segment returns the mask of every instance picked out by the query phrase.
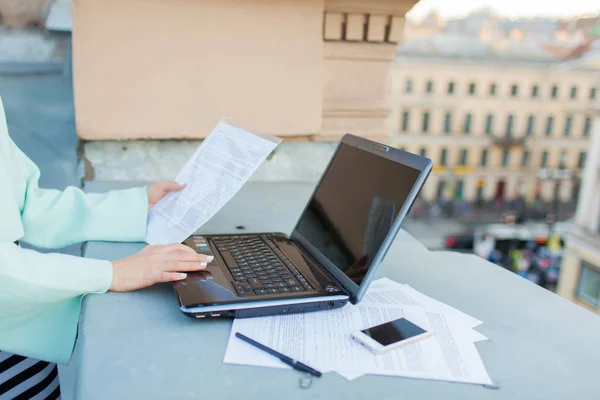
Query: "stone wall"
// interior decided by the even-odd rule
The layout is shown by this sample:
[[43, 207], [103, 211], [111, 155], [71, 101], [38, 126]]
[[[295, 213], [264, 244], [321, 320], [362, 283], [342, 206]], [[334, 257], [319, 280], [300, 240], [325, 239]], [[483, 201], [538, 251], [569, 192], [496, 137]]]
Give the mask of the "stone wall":
[[[114, 181], [152, 181], [170, 179], [174, 179], [177, 174], [196, 149], [200, 142], [196, 140], [157, 140], [135, 141], [95, 141], [83, 143], [83, 156], [85, 175], [83, 180]], [[253, 175], [250, 180], [258, 181], [317, 182], [328, 163], [337, 145], [336, 143], [316, 142], [282, 142]]]

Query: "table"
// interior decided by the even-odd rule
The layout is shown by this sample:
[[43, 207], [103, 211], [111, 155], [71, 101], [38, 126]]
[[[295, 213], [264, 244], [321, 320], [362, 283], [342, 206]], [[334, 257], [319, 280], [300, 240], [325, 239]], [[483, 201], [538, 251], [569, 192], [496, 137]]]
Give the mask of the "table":
[[[85, 296], [78, 341], [70, 367], [75, 383], [73, 393], [74, 399], [280, 399], [362, 399], [366, 398], [389, 399], [599, 399], [600, 381], [597, 370], [600, 362], [600, 318], [518, 276], [474, 256], [430, 252], [407, 233], [402, 230], [378, 274], [410, 285], [483, 321], [478, 330], [492, 340], [476, 344], [488, 370], [499, 389], [489, 389], [481, 386], [378, 376], [367, 376], [350, 382], [332, 372], [315, 381], [309, 390], [299, 388], [300, 373], [292, 370], [227, 365], [222, 362], [231, 326], [230, 320], [193, 320], [180, 313], [171, 285], [160, 285], [133, 293], [113, 293]], [[312, 190], [312, 184], [272, 183], [250, 183], [199, 232], [210, 233], [269, 231], [290, 231]], [[138, 251], [144, 245], [93, 242], [86, 244], [85, 257], [116, 260]]]

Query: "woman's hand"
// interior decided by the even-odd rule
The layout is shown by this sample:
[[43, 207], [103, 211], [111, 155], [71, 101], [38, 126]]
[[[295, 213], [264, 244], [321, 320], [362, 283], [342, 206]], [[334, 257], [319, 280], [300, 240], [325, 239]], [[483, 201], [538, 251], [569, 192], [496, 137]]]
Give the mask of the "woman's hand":
[[169, 282], [182, 280], [186, 278], [186, 272], [197, 271], [206, 268], [207, 264], [212, 261], [213, 257], [199, 254], [189, 247], [181, 244], [175, 244], [164, 246], [148, 246], [136, 254], [120, 260], [113, 261], [113, 278], [109, 291], [126, 292], [147, 287], [159, 282]]
[[172, 191], [177, 191], [181, 190], [186, 186], [183, 184], [179, 184], [173, 181], [161, 181], [148, 185], [147, 189], [148, 199], [148, 211], [160, 200], [168, 193]]

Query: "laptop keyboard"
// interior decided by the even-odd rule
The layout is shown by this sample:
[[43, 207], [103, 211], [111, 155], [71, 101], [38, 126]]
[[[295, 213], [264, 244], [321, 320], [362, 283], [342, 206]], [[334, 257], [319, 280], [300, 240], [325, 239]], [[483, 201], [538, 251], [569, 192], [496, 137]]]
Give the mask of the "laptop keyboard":
[[234, 279], [233, 284], [239, 297], [262, 295], [273, 295], [277, 294], [310, 291], [314, 289], [283, 253], [278, 250], [271, 249], [259, 235], [250, 235], [246, 236], [235, 236], [213, 237], [211, 239], [223, 257]]

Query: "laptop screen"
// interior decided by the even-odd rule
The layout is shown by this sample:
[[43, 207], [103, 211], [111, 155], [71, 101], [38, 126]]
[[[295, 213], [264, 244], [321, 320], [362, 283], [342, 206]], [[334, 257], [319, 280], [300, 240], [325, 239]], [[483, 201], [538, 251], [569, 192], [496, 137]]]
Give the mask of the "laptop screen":
[[342, 143], [314, 195], [299, 221], [296, 230], [309, 243], [355, 283], [360, 286], [373, 260], [388, 234], [400, 210], [409, 196], [422, 171]]

